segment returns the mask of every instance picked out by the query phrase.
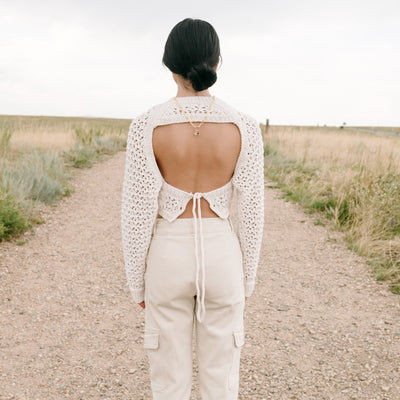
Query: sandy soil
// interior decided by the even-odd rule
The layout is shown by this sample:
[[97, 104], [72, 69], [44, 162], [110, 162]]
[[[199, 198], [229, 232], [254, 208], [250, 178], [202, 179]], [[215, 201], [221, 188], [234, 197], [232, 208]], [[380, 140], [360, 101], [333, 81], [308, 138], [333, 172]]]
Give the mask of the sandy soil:
[[[147, 357], [142, 347], [143, 341], [144, 311], [131, 298], [125, 279], [120, 229], [120, 206], [125, 152], [120, 152], [102, 163], [81, 172], [73, 181], [77, 191], [54, 206], [45, 207], [43, 213], [46, 222], [27, 235], [28, 242], [22, 246], [11, 243], [0, 243], [0, 297], [1, 301], [0, 364], [0, 399], [30, 399], [34, 400], [67, 399], [151, 399]], [[328, 231], [325, 227], [314, 225], [312, 217], [304, 213], [299, 206], [279, 199], [279, 190], [265, 187], [266, 210], [264, 238], [257, 283], [254, 293], [247, 301], [245, 318], [246, 340], [242, 353], [239, 399], [288, 399], [311, 400], [346, 399], [400, 400], [400, 297], [389, 292], [386, 283], [376, 282], [370, 275], [370, 268], [362, 258], [347, 250], [340, 234]], [[195, 364], [193, 394], [192, 399], [198, 399]]]

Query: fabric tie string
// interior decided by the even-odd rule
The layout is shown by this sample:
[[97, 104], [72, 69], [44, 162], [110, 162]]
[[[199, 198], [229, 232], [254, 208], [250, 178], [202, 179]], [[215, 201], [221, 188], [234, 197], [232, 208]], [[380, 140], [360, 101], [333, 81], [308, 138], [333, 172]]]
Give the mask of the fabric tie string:
[[[202, 193], [196, 192], [195, 194], [191, 193], [193, 196], [193, 204], [192, 211], [194, 224], [195, 242], [196, 269], [196, 275], [197, 305], [196, 315], [198, 321], [202, 322], [205, 312], [205, 306], [204, 302], [205, 294], [205, 278], [204, 255], [203, 230], [202, 229], [201, 206], [201, 201]], [[197, 226], [197, 220], [199, 220], [200, 234], [201, 259], [201, 263], [199, 262], [198, 249]], [[202, 289], [200, 292], [199, 285], [199, 275], [200, 269], [202, 272]], [[198, 205], [198, 218], [196, 216], [195, 207], [196, 209], [196, 201]], [[200, 316], [203, 311], [203, 317]]]

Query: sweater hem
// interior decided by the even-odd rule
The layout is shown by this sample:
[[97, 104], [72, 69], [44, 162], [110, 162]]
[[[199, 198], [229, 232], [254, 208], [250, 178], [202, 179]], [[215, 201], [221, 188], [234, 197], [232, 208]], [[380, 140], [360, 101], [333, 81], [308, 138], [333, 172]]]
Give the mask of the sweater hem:
[[144, 301], [144, 289], [133, 289], [131, 288], [130, 290], [134, 301], [137, 303], [142, 303], [140, 302]]
[[244, 286], [245, 288], [245, 297], [250, 297], [254, 289], [255, 283], [256, 282], [246, 282]]

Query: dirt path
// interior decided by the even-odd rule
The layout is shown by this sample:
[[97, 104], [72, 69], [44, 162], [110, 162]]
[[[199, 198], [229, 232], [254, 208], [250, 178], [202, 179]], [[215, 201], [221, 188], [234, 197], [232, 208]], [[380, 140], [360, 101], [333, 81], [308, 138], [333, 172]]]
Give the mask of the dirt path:
[[[8, 243], [0, 243], [1, 332], [0, 337], [0, 399], [56, 400], [61, 399], [118, 399], [151, 400], [147, 358], [142, 347], [144, 311], [131, 300], [124, 272], [120, 231], [120, 204], [125, 153], [121, 152], [106, 161], [80, 173], [75, 180], [76, 193], [64, 199], [54, 208], [48, 206], [45, 217], [46, 224], [39, 226], [24, 246]], [[262, 255], [255, 292], [246, 305], [245, 327], [246, 341], [242, 354], [240, 399], [288, 399], [311, 400], [346, 399], [400, 400], [400, 297], [388, 292], [385, 283], [377, 283], [370, 277], [369, 268], [360, 257], [347, 250], [338, 234], [327, 233], [326, 228], [314, 225], [311, 217], [303, 213], [300, 207], [280, 199], [278, 190], [266, 188], [266, 219]], [[199, 398], [194, 389], [193, 399]]]

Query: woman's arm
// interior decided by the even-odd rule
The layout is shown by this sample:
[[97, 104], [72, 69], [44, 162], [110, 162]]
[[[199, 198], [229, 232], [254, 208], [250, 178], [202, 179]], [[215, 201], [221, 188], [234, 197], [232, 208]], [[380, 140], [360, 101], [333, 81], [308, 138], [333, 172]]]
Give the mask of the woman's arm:
[[141, 303], [144, 299], [144, 280], [145, 264], [154, 223], [157, 216], [158, 206], [158, 194], [159, 186], [156, 178], [148, 166], [145, 148], [145, 128], [149, 118], [149, 110], [133, 120], [129, 129], [127, 141], [125, 170], [123, 184], [121, 215], [121, 224], [123, 251], [127, 281], [135, 303]]
[[261, 246], [264, 223], [264, 148], [260, 126], [254, 119], [246, 115], [242, 115], [246, 126], [247, 141], [244, 149], [245, 153], [234, 181], [237, 191], [237, 212], [238, 236], [242, 251], [245, 286], [245, 296], [250, 297], [254, 288]]

